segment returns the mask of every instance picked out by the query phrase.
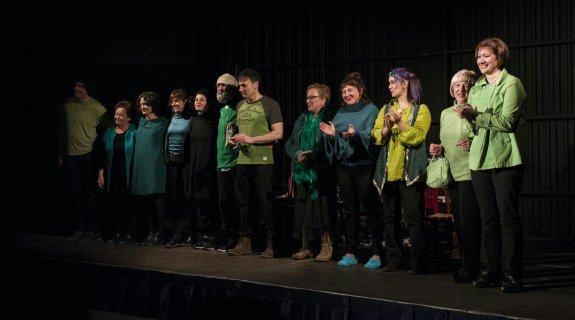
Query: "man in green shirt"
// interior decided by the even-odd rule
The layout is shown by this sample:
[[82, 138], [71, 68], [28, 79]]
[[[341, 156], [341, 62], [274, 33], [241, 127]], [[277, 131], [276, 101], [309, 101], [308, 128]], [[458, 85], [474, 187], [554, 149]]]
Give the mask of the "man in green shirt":
[[89, 95], [90, 86], [86, 80], [75, 80], [73, 87], [74, 97], [67, 100], [64, 106], [65, 119], [61, 129], [59, 148], [59, 163], [64, 169], [69, 189], [69, 194], [75, 221], [75, 231], [68, 239], [75, 241], [82, 239], [91, 240], [100, 239], [100, 232], [94, 200], [93, 188], [96, 181], [96, 176], [92, 166], [92, 147], [98, 135], [97, 128], [100, 124], [102, 118], [106, 113], [105, 107]]
[[238, 102], [238, 95], [237, 80], [231, 74], [225, 73], [218, 78], [216, 82], [216, 99], [221, 105], [218, 125], [217, 146], [217, 168], [218, 196], [219, 208], [222, 220], [223, 234], [225, 243], [218, 244], [220, 251], [226, 251], [232, 248], [236, 245], [238, 239], [239, 221], [239, 214], [236, 205], [235, 188], [237, 172], [236, 168], [239, 149], [230, 143], [230, 138], [235, 134], [237, 129], [236, 120], [236, 106]]
[[[244, 255], [251, 252], [251, 229], [248, 223], [248, 213], [257, 213], [264, 221], [267, 233], [267, 249], [260, 255], [264, 258], [273, 258], [273, 245], [274, 228], [271, 214], [273, 191], [273, 144], [283, 138], [283, 121], [279, 104], [274, 100], [259, 93], [260, 76], [257, 71], [250, 69], [244, 69], [238, 76], [240, 93], [244, 99], [237, 105], [237, 125], [239, 133], [233, 136], [231, 140], [239, 150], [239, 155], [237, 163], [237, 205], [240, 212], [240, 240], [234, 248], [227, 252], [231, 255]], [[259, 212], [249, 207], [251, 196], [257, 197], [259, 205]]]

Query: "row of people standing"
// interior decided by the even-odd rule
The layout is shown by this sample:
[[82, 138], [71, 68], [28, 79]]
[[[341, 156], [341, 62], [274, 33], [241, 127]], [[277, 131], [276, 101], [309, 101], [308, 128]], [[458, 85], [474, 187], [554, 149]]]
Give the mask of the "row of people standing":
[[[172, 110], [172, 116], [170, 120], [158, 114], [161, 107], [159, 95], [154, 92], [143, 92], [137, 99], [141, 116], [137, 127], [130, 123], [132, 110], [129, 101], [121, 101], [116, 105], [114, 118], [116, 126], [107, 130], [103, 138], [98, 183], [108, 194], [115, 219], [115, 235], [111, 241], [116, 244], [133, 242], [137, 233], [135, 218], [139, 218], [146, 228], [146, 235], [141, 244], [146, 245], [159, 244], [162, 240], [167, 209], [174, 228], [173, 238], [167, 246], [174, 247], [180, 243], [182, 231], [186, 224], [196, 220], [196, 216], [189, 213], [196, 211], [200, 220], [217, 214], [210, 212], [208, 199], [213, 196], [212, 187], [215, 165], [211, 168], [214, 159], [209, 157], [215, 153], [215, 121], [208, 111], [208, 93], [200, 90], [194, 95], [195, 117], [190, 117], [189, 98], [185, 90], [179, 88], [171, 93], [169, 106]], [[208, 236], [214, 231], [207, 227], [212, 225], [205, 222], [205, 228], [201, 228], [202, 236]], [[130, 215], [129, 203], [132, 199], [137, 215]], [[214, 152], [207, 152], [211, 148]]]
[[[415, 74], [406, 68], [395, 68], [389, 73], [388, 82], [392, 101], [379, 110], [369, 99], [360, 73], [350, 73], [341, 84], [342, 105], [333, 118], [324, 108], [330, 98], [329, 87], [317, 83], [308, 87], [306, 99], [308, 110], [299, 117], [286, 147], [287, 154], [294, 160], [293, 173], [296, 186], [296, 227], [295, 236], [302, 239], [302, 248], [292, 257], [299, 259], [310, 257], [309, 242], [319, 237], [323, 248], [330, 248], [319, 256], [331, 255], [331, 242], [333, 226], [333, 200], [329, 200], [331, 178], [336, 177], [343, 204], [346, 232], [346, 253], [337, 264], [345, 268], [358, 263], [356, 254], [360, 214], [367, 214], [374, 239], [371, 257], [363, 267], [377, 270], [385, 257], [384, 271], [396, 271], [403, 259], [403, 241], [400, 222], [405, 219], [410, 239], [410, 262], [412, 274], [424, 273], [427, 265], [426, 241], [423, 226], [423, 179], [427, 161], [426, 135], [432, 119], [428, 107], [421, 103], [421, 86]], [[452, 276], [456, 282], [474, 281], [477, 287], [501, 286], [504, 291], [520, 291], [522, 275], [522, 237], [518, 201], [523, 169], [520, 148], [521, 131], [524, 127], [524, 91], [520, 81], [503, 68], [509, 52], [504, 42], [496, 38], [489, 38], [479, 43], [476, 49], [477, 64], [483, 75], [471, 89], [467, 103], [462, 99], [473, 82], [469, 73], [453, 81], [462, 92], [453, 92], [457, 105], [453, 109], [466, 133], [465, 137], [442, 133], [450, 127], [448, 113], [441, 118], [442, 146], [432, 144], [429, 149], [430, 154], [444, 153], [450, 160], [456, 183], [449, 187], [454, 190], [456, 227], [462, 252], [463, 269]], [[239, 231], [240, 239], [236, 246], [228, 251], [232, 255], [241, 255], [251, 252], [251, 228], [248, 222], [250, 191], [255, 189], [259, 200], [259, 212], [267, 227], [267, 248], [261, 256], [272, 257], [274, 232], [271, 205], [273, 162], [272, 144], [283, 137], [283, 122], [278, 102], [259, 93], [259, 73], [245, 69], [239, 76], [239, 90], [244, 99], [237, 107], [237, 125], [239, 133], [225, 139], [225, 148], [239, 151], [237, 173], [228, 175], [236, 178], [240, 224], [229, 232]], [[486, 270], [480, 274], [479, 255], [477, 223], [481, 223], [481, 232], [488, 259]], [[231, 170], [218, 162], [218, 178]], [[139, 102], [144, 115], [147, 100], [140, 97]], [[155, 192], [141, 195], [153, 203]], [[474, 194], [478, 202], [476, 208], [470, 200]], [[223, 129], [220, 121], [218, 138]], [[145, 116], [144, 122], [155, 121]], [[502, 251], [506, 261], [502, 267]], [[335, 169], [335, 175], [325, 173]], [[385, 249], [381, 246], [385, 235]], [[455, 139], [456, 150], [450, 139]], [[476, 215], [479, 207], [480, 221]]]
[[[343, 203], [346, 231], [345, 244], [346, 252], [337, 265], [348, 267], [358, 263], [355, 251], [357, 246], [359, 214], [367, 214], [371, 228], [373, 256], [363, 266], [368, 269], [378, 269], [382, 264], [381, 256], [385, 253], [384, 271], [393, 272], [399, 268], [403, 253], [403, 235], [401, 221], [405, 220], [410, 242], [410, 273], [425, 274], [427, 265], [426, 238], [424, 227], [423, 193], [425, 186], [423, 179], [427, 165], [426, 137], [431, 123], [431, 117], [428, 107], [421, 103], [421, 85], [414, 73], [405, 68], [395, 68], [389, 74], [389, 89], [393, 100], [379, 111], [368, 99], [363, 81], [358, 73], [351, 73], [341, 84], [342, 104], [332, 121], [321, 121], [321, 115], [310, 101], [316, 98], [321, 105], [329, 95], [329, 88], [318, 91], [309, 86], [306, 99], [308, 111], [301, 115], [286, 146], [286, 151], [295, 164], [293, 168], [294, 181], [303, 191], [296, 190], [296, 233], [303, 241], [301, 250], [293, 255], [294, 260], [311, 257], [306, 241], [318, 233], [306, 229], [312, 226], [321, 231], [323, 224], [308, 220], [322, 208], [322, 198], [317, 196], [317, 186], [330, 184], [329, 174], [320, 176], [315, 173], [322, 161], [336, 164], [337, 183]], [[499, 38], [488, 38], [478, 44], [475, 51], [476, 61], [482, 76], [474, 87], [476, 76], [472, 71], [462, 70], [453, 77], [449, 90], [456, 103], [442, 112], [440, 136], [443, 144], [431, 144], [428, 151], [432, 155], [444, 154], [449, 160], [454, 182], [449, 186], [460, 251], [461, 269], [452, 274], [453, 280], [461, 283], [472, 282], [478, 288], [498, 286], [505, 292], [516, 292], [522, 289], [523, 266], [521, 221], [519, 211], [519, 194], [522, 182], [523, 164], [520, 151], [525, 123], [523, 106], [526, 94], [519, 79], [510, 75], [504, 68], [509, 55], [507, 45]], [[487, 258], [485, 269], [481, 273], [480, 250], [483, 241]], [[319, 121], [317, 127], [324, 135], [315, 139], [314, 121]], [[383, 217], [377, 208], [377, 195], [382, 205]], [[381, 146], [378, 156], [371, 147], [375, 145]], [[381, 248], [383, 234], [385, 238], [385, 249]], [[372, 192], [371, 181], [378, 193]], [[316, 149], [323, 143], [324, 150]]]

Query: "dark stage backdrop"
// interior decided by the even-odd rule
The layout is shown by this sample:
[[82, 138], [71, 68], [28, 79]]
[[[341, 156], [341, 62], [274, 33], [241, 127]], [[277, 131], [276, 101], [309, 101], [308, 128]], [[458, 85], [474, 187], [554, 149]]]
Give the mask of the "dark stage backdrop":
[[[390, 99], [387, 87], [387, 74], [392, 67], [403, 66], [410, 68], [422, 81], [424, 103], [430, 107], [434, 119], [427, 141], [438, 142], [439, 112], [453, 103], [448, 89], [451, 76], [462, 67], [477, 71], [473, 55], [476, 43], [485, 37], [496, 36], [507, 42], [512, 52], [507, 71], [521, 79], [527, 92], [526, 113], [529, 125], [529, 143], [525, 153], [526, 171], [521, 199], [521, 207], [526, 235], [575, 240], [575, 83], [575, 4], [570, 0], [486, 0], [482, 1], [430, 1], [425, 4], [378, 1], [311, 1], [307, 3], [258, 1], [244, 2], [152, 2], [140, 3], [102, 2], [62, 4], [19, 4], [9, 18], [8, 47], [13, 55], [5, 59], [5, 65], [13, 72], [14, 86], [4, 87], [18, 98], [12, 102], [16, 108], [11, 110], [15, 119], [5, 150], [16, 151], [5, 176], [12, 182], [8, 194], [6, 222], [26, 229], [39, 228], [60, 232], [65, 227], [54, 227], [53, 219], [60, 219], [64, 226], [61, 173], [55, 163], [55, 117], [57, 108], [69, 93], [69, 79], [76, 74], [90, 74], [99, 86], [95, 96], [110, 109], [120, 99], [134, 99], [142, 90], [157, 90], [166, 102], [170, 91], [181, 86], [193, 92], [200, 88], [214, 89], [215, 79], [223, 72], [236, 73], [248, 66], [262, 73], [261, 91], [278, 101], [282, 107], [287, 137], [296, 118], [304, 109], [305, 88], [312, 82], [328, 83], [334, 93], [331, 108], [339, 107], [339, 82], [351, 71], [360, 71], [366, 82], [368, 96], [380, 107]], [[279, 191], [285, 190], [290, 166], [281, 142], [275, 150], [276, 162], [275, 182]], [[52, 15], [45, 15], [48, 6], [55, 10]], [[26, 131], [16, 129], [28, 123]]]

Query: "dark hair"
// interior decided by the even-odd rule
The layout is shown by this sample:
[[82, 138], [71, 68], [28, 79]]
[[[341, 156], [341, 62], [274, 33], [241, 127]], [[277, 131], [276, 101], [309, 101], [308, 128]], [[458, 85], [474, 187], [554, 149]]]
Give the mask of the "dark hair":
[[137, 99], [137, 105], [139, 106], [141, 100], [143, 99], [152, 109], [152, 113], [157, 114], [160, 110], [160, 99], [158, 93], [149, 91], [148, 92], [144, 92], [139, 95]]
[[74, 86], [79, 83], [83, 84], [82, 85], [86, 90], [89, 96], [94, 96], [95, 94], [96, 89], [92, 81], [86, 77], [77, 77], [73, 79], [72, 84]]
[[260, 74], [256, 71], [252, 69], [246, 68], [240, 72], [237, 78], [239, 80], [243, 80], [248, 79], [253, 82], [259, 82], [260, 80]]
[[206, 109], [209, 110], [211, 106], [211, 98], [210, 93], [208, 90], [204, 89], [199, 89], [201, 90], [196, 91], [193, 96], [193, 100], [195, 101], [195, 97], [199, 94], [203, 95], [206, 99], [207, 105], [206, 104]]
[[[369, 101], [367, 94], [365, 85], [360, 73], [358, 72], [350, 72], [346, 77], [341, 83], [340, 89], [342, 89], [346, 86], [351, 86], [355, 87], [359, 90], [361, 95], [360, 100], [361, 101]], [[343, 100], [342, 102], [342, 106], [344, 104]]]
[[121, 108], [125, 109], [126, 112], [128, 117], [131, 118], [132, 118], [132, 112], [133, 107], [131, 103], [129, 101], [125, 100], [120, 100], [122, 101], [117, 102], [115, 106], [114, 107], [114, 113], [117, 109]]
[[394, 68], [390, 71], [389, 76], [394, 78], [397, 82], [403, 81], [407, 81], [409, 90], [409, 96], [418, 106], [421, 102], [421, 98], [422, 88], [419, 79], [415, 75], [415, 74], [408, 69], [403, 67], [397, 67], [399, 68]]

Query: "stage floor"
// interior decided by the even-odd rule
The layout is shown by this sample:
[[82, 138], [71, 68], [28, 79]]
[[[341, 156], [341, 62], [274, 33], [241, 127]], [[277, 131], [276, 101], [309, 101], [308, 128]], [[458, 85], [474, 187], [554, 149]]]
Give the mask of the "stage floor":
[[[448, 271], [439, 271], [425, 275], [412, 275], [405, 271], [385, 273], [380, 270], [364, 270], [361, 265], [345, 268], [338, 268], [335, 261], [320, 264], [312, 260], [295, 261], [289, 258], [262, 259], [256, 254], [238, 257], [233, 257], [221, 252], [192, 249], [188, 246], [168, 250], [163, 246], [143, 247], [136, 245], [111, 246], [103, 242], [71, 242], [62, 237], [47, 235], [34, 234], [0, 239], [2, 260], [7, 262], [31, 260], [40, 261], [82, 264], [179, 275], [186, 277], [197, 277], [304, 290], [313, 292], [356, 297], [456, 311], [496, 318], [525, 319], [575, 319], [575, 246], [571, 243], [539, 239], [525, 239], [525, 291], [517, 294], [503, 294], [499, 288], [478, 289], [469, 284], [457, 284], [451, 281]], [[19, 270], [5, 270], [2, 277], [24, 277], [28, 277]], [[9, 278], [11, 284], [17, 285], [17, 280]], [[6, 266], [17, 266], [19, 263], [7, 263]], [[6, 293], [12, 289], [4, 287]]]

